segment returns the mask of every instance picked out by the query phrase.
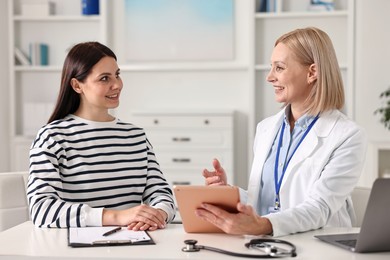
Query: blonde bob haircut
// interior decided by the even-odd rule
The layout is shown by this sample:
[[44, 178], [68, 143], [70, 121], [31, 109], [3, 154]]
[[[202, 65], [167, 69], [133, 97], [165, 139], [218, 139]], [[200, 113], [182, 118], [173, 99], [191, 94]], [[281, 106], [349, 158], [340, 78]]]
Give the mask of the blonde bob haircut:
[[306, 112], [311, 115], [316, 115], [322, 112], [334, 109], [343, 109], [345, 98], [343, 83], [339, 66], [334, 48], [331, 40], [325, 32], [315, 27], [309, 27], [307, 28], [297, 29], [283, 35], [275, 41], [275, 46], [282, 43], [288, 47], [294, 54], [298, 61], [303, 65], [309, 66], [315, 63], [317, 70], [317, 78], [314, 82], [311, 92], [306, 101], [307, 108]]

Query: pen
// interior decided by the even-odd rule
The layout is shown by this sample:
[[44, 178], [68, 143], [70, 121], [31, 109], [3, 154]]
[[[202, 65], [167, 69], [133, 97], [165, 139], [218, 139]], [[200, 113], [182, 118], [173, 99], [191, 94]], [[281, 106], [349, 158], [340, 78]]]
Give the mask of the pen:
[[117, 232], [121, 230], [121, 227], [117, 227], [109, 231], [107, 231], [107, 232], [102, 235], [104, 236], [108, 236]]

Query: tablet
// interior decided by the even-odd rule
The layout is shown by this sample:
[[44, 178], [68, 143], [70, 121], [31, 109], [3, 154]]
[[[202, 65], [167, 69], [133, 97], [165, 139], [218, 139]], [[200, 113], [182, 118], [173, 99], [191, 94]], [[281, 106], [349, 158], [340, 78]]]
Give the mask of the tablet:
[[184, 229], [187, 233], [221, 233], [223, 231], [214, 225], [201, 219], [195, 215], [195, 210], [200, 207], [201, 203], [209, 203], [220, 207], [230, 212], [237, 212], [236, 206], [239, 201], [239, 191], [237, 187], [229, 186], [205, 186], [183, 185], [175, 185], [173, 188], [179, 211], [182, 221]]

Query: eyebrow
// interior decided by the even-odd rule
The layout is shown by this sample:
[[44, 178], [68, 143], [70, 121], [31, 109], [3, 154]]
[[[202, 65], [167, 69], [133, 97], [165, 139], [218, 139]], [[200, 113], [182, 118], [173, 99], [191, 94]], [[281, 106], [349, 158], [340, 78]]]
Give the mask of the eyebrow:
[[[108, 76], [112, 74], [109, 72], [104, 72], [100, 74], [99, 73], [98, 77], [104, 76]], [[120, 68], [118, 68], [115, 73], [116, 74], [118, 74], [120, 72]]]
[[286, 63], [282, 61], [273, 61], [275, 62], [271, 62], [271, 64], [281, 64], [286, 65]]

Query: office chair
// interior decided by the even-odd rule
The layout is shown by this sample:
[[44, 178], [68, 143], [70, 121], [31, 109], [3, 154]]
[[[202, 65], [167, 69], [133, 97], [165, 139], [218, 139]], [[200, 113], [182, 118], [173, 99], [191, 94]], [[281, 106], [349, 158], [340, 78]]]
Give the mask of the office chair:
[[355, 187], [351, 195], [352, 200], [355, 211], [356, 217], [356, 222], [354, 226], [356, 227], [360, 227], [362, 223], [367, 205], [371, 190], [371, 188], [363, 187]]
[[29, 218], [28, 208], [26, 194], [26, 187], [28, 175], [28, 172], [8, 172], [6, 173], [0, 173], [0, 231], [2, 231], [9, 228], [24, 222], [28, 220]]

